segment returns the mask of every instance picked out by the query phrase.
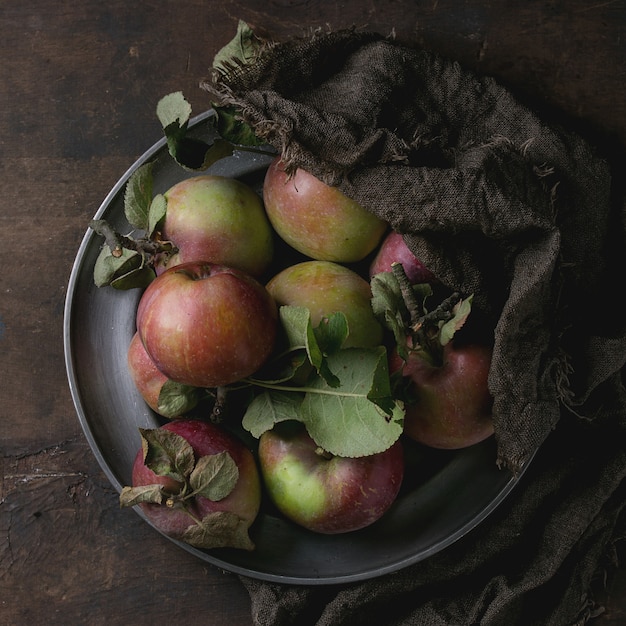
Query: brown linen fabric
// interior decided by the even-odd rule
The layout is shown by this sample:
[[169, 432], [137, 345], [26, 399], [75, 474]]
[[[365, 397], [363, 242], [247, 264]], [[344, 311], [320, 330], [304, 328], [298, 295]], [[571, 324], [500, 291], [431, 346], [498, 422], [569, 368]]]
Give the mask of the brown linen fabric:
[[477, 76], [427, 51], [408, 49], [376, 34], [344, 31], [270, 46], [256, 64], [237, 69], [210, 86], [225, 102], [235, 103], [257, 134], [276, 147], [291, 168], [302, 167], [342, 189], [404, 234], [414, 253], [450, 287], [467, 295], [473, 292], [475, 305], [495, 327], [495, 348], [490, 380], [500, 460], [514, 471], [523, 464], [556, 425], [563, 402], [582, 414], [596, 387], [623, 367], [626, 351], [625, 318], [616, 306], [603, 308], [602, 323], [590, 323], [589, 307], [607, 300], [606, 289], [624, 268], [624, 225], [614, 200], [609, 163], [578, 135], [543, 121], [492, 79]]
[[[301, 167], [339, 188], [403, 233], [410, 248], [448, 286], [474, 298], [474, 307], [493, 329], [494, 350], [489, 382], [494, 399], [494, 418], [499, 463], [515, 472], [525, 464], [558, 426], [526, 484], [488, 525], [462, 542], [463, 554], [456, 548], [385, 580], [353, 586], [341, 591], [289, 589], [246, 580], [261, 624], [351, 624], [379, 609], [384, 624], [566, 624], [557, 606], [573, 607], [572, 593], [581, 592], [613, 532], [621, 510], [624, 457], [622, 450], [626, 403], [622, 373], [626, 357], [626, 319], [616, 302], [616, 288], [624, 282], [626, 239], [624, 192], [612, 175], [612, 164], [581, 136], [536, 114], [490, 77], [479, 76], [429, 51], [410, 48], [377, 34], [351, 31], [318, 34], [268, 46], [254, 63], [215, 77], [206, 87], [222, 104], [234, 104], [259, 136], [275, 146], [291, 170]], [[529, 615], [524, 591], [532, 598], [551, 595], [555, 619], [519, 621], [503, 619]], [[330, 602], [317, 621], [304, 617], [312, 600]], [[589, 499], [576, 492], [574, 478], [589, 482]], [[413, 598], [404, 611], [394, 601], [407, 596]], [[583, 472], [575, 461], [579, 453], [588, 465]], [[535, 544], [527, 551], [521, 548], [524, 540]], [[529, 535], [532, 527], [543, 530], [540, 535]]]

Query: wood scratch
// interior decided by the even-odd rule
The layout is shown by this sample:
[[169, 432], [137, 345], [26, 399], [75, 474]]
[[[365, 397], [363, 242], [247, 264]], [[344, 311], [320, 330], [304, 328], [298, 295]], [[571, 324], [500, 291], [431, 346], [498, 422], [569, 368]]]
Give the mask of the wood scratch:
[[574, 12], [579, 13], [586, 12], [590, 10], [599, 9], [616, 3], [621, 0], [608, 0], [608, 1], [596, 4], [581, 8], [578, 9]]
[[85, 473], [72, 468], [68, 468], [65, 462], [66, 456], [69, 452], [67, 445], [75, 442], [74, 440], [69, 440], [32, 451], [28, 451], [11, 456], [0, 456], [0, 505], [6, 500], [7, 496], [38, 483], [43, 484], [48, 481], [67, 480], [83, 482], [87, 477]]
[[14, 474], [8, 474], [4, 476], [4, 480], [12, 479], [16, 484], [19, 483], [25, 484], [37, 480], [57, 479], [58, 478], [73, 478], [77, 477], [82, 478], [86, 478], [86, 474], [79, 472], [41, 472], [36, 470], [32, 473]]

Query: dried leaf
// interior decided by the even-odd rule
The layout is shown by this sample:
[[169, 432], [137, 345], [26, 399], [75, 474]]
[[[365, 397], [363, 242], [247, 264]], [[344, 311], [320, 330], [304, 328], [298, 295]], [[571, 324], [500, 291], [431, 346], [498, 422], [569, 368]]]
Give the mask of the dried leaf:
[[161, 504], [163, 501], [163, 485], [157, 484], [153, 484], [149, 485], [139, 486], [134, 487], [124, 486], [120, 494], [120, 507], [128, 507], [137, 505], [141, 503], [148, 503]]
[[168, 476], [183, 483], [194, 469], [195, 459], [193, 449], [186, 439], [179, 435], [163, 428], [146, 429], [140, 428], [144, 463], [156, 474], [160, 476]]
[[200, 522], [188, 527], [179, 539], [195, 547], [206, 549], [226, 547], [248, 550], [253, 550], [255, 546], [248, 533], [248, 523], [232, 512], [220, 511], [211, 513]]
[[238, 467], [230, 454], [225, 451], [220, 453], [199, 458], [189, 478], [191, 487], [194, 493], [214, 501], [222, 500], [230, 494], [236, 486], [239, 476]]

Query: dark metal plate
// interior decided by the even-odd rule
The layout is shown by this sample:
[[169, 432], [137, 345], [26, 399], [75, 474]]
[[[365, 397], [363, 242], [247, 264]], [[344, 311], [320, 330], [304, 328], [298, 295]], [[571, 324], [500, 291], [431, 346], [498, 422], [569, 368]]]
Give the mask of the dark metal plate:
[[[278, 515], [267, 505], [250, 531], [257, 548], [252, 552], [223, 549], [211, 551], [198, 550], [180, 542], [174, 542], [203, 560], [227, 571], [273, 582], [312, 585], [342, 583], [368, 579], [392, 572], [427, 558], [447, 547], [483, 521], [511, 491], [519, 479], [495, 466], [495, 442], [491, 439], [467, 449], [453, 452], [426, 450], [417, 446], [408, 448], [407, 477], [395, 505], [379, 522], [363, 530], [343, 535], [329, 536], [314, 534], [292, 524]], [[130, 483], [131, 467], [139, 445], [138, 427], [154, 428], [163, 422], [149, 410], [136, 390], [126, 370], [127, 347], [135, 330], [135, 312], [140, 294], [138, 290], [124, 291], [95, 287], [93, 280], [93, 267], [102, 243], [102, 238], [87, 230], [78, 252], [69, 281], [64, 320], [64, 346], [69, 385], [80, 423], [96, 458], [117, 491]], [[122, 177], [104, 200], [95, 217], [106, 219], [122, 233], [130, 229], [124, 218], [123, 197], [126, 182], [134, 170], [147, 161], [154, 161], [155, 194], [163, 192], [176, 182], [189, 175], [174, 163], [167, 151], [165, 140], [161, 140], [146, 152]], [[213, 166], [208, 172], [233, 177], [259, 184], [271, 157], [239, 152]], [[210, 138], [212, 131], [208, 112], [193, 119], [190, 128], [197, 137]]]

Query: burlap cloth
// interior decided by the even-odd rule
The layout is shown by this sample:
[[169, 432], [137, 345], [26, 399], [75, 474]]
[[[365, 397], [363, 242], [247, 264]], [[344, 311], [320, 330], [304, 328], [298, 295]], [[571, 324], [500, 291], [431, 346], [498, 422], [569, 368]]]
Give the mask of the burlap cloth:
[[626, 397], [623, 374], [626, 357], [626, 316], [621, 308], [621, 294], [626, 283], [624, 194], [611, 162], [579, 135], [537, 115], [491, 78], [478, 76], [428, 51], [410, 48], [374, 33], [342, 31], [271, 44], [252, 64], [215, 77], [206, 87], [220, 102], [236, 105], [257, 134], [278, 149], [291, 168], [301, 167], [335, 185], [404, 234], [410, 247], [449, 287], [474, 296], [474, 306], [495, 329], [494, 355], [490, 376], [499, 464], [516, 472], [539, 450], [513, 493], [486, 521], [464, 538], [437, 555], [397, 573], [363, 583], [326, 587], [289, 587], [242, 578], [251, 596], [254, 624], [339, 626], [344, 624], [531, 625], [584, 623], [595, 607], [591, 592], [593, 577], [611, 565], [607, 559], [624, 530], [624, 475], [626, 471]]

